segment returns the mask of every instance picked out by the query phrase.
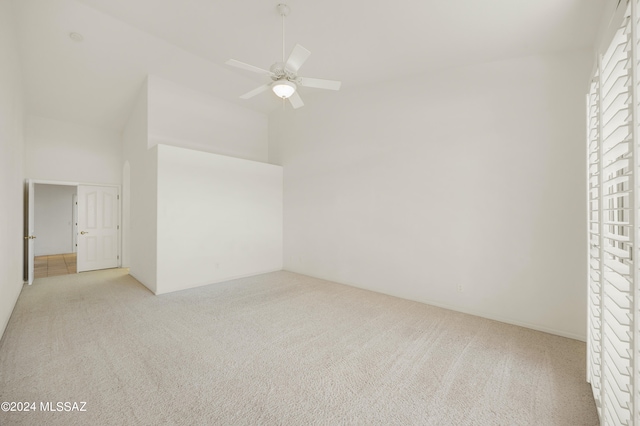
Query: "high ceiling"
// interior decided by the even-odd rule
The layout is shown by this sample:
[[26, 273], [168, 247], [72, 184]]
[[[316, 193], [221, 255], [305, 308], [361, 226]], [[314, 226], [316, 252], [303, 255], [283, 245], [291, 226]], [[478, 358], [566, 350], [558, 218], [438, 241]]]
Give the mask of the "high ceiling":
[[[36, 115], [102, 127], [122, 129], [136, 94], [148, 72], [258, 111], [267, 112], [281, 104], [267, 92], [246, 102], [237, 97], [264, 82], [259, 75], [225, 66], [223, 62], [231, 57], [266, 69], [282, 55], [281, 20], [276, 8], [277, 1], [229, 0], [13, 0], [22, 58], [28, 110]], [[455, 1], [403, 0], [388, 2], [373, 0], [342, 1], [334, 0], [314, 1], [288, 0], [292, 12], [286, 20], [287, 54], [296, 42], [311, 50], [312, 55], [301, 70], [304, 76], [343, 80], [343, 89], [427, 72], [432, 70], [522, 56], [592, 47], [606, 0], [459, 0]], [[75, 31], [85, 37], [82, 42], [73, 41], [68, 35]]]

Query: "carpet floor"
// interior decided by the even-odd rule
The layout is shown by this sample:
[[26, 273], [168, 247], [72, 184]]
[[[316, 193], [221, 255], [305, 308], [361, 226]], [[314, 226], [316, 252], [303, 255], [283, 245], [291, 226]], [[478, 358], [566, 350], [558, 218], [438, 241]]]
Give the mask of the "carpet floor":
[[590, 388], [585, 379], [585, 343], [288, 272], [266, 274], [154, 297], [123, 268], [39, 279], [23, 289], [0, 345], [0, 402], [35, 402], [35, 412], [0, 412], [0, 425], [257, 425], [357, 424], [362, 425], [598, 425], [598, 418]]

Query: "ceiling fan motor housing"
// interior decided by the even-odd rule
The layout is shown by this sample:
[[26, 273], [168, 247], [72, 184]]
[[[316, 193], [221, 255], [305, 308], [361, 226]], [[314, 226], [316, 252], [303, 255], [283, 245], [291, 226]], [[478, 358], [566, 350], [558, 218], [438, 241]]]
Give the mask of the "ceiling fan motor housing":
[[285, 17], [289, 15], [290, 10], [289, 6], [283, 3], [277, 5], [278, 10], [280, 15]]
[[270, 71], [272, 74], [271, 78], [275, 81], [285, 78], [292, 81], [297, 81], [297, 76], [293, 73], [286, 69], [284, 62], [276, 62], [270, 67]]

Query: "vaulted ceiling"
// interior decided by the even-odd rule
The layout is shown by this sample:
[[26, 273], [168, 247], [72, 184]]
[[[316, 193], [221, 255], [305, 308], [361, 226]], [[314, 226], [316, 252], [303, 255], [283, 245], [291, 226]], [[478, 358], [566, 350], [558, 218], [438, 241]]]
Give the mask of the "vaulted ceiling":
[[[13, 0], [29, 113], [67, 121], [118, 129], [124, 125], [133, 101], [147, 74], [156, 74], [184, 85], [262, 112], [268, 112], [281, 103], [267, 93], [247, 101], [239, 100], [238, 96], [262, 83], [261, 76], [223, 65], [225, 60], [234, 58], [266, 69], [282, 56], [281, 19], [276, 8], [278, 1], [224, 0]], [[312, 1], [288, 0], [291, 12], [286, 21], [287, 54], [296, 42], [313, 52], [303, 69], [304, 76], [343, 80], [343, 91], [355, 86], [406, 77], [432, 70], [523, 56], [592, 47], [606, 0], [459, 0], [455, 1], [405, 0], [386, 2], [375, 0], [340, 1], [336, 0]], [[85, 38], [78, 43], [68, 36], [74, 31]]]

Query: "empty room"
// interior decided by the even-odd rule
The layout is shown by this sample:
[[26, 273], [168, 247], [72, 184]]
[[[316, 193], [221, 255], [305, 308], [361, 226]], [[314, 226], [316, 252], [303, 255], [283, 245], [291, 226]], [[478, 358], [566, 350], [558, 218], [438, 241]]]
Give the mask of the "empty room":
[[0, 425], [156, 425], [161, 424], [268, 425], [640, 425], [640, 272], [636, 240], [640, 239], [640, 0], [512, 0], [307, 2], [191, 0], [0, 0], [0, 415]]

